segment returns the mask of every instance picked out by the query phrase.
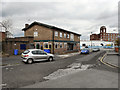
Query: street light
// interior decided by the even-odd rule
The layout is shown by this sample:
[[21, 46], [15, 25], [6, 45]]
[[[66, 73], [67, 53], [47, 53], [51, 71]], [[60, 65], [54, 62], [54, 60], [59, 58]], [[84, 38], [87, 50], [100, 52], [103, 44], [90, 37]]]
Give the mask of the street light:
[[[92, 37], [91, 39], [91, 51], [92, 49]], [[92, 31], [91, 33], [91, 38], [92, 36]]]

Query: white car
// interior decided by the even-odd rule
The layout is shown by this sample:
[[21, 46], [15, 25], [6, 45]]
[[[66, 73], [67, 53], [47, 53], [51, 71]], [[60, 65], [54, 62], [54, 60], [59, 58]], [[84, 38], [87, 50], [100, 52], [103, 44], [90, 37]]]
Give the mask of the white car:
[[22, 54], [21, 56], [23, 60], [23, 62], [25, 62], [31, 64], [36, 61], [41, 61], [46, 60], [53, 61], [54, 59], [54, 55], [52, 54], [47, 53], [40, 49], [27, 49], [29, 50], [25, 50]]
[[98, 48], [93, 48], [92, 51], [95, 52], [100, 51], [100, 49]]

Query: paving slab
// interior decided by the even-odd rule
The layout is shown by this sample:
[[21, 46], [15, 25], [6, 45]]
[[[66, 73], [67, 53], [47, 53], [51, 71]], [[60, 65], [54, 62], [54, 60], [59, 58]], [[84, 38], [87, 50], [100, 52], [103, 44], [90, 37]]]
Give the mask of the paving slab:
[[119, 56], [117, 55], [110, 54], [112, 55], [108, 55], [104, 58], [104, 62], [108, 62], [110, 64], [118, 66], [118, 60]]

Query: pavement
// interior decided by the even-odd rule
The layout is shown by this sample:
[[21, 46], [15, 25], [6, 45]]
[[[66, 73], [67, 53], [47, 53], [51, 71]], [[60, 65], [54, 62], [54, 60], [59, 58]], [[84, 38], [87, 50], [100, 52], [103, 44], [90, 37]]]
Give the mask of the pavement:
[[[118, 88], [118, 72], [115, 72], [103, 70], [92, 68], [84, 70], [81, 71], [80, 69], [80, 71], [65, 75], [61, 77], [55, 79], [51, 79], [47, 81], [42, 82], [27, 86], [23, 87], [24, 88]], [[108, 54], [104, 59], [104, 61], [115, 65], [118, 65], [118, 55], [114, 53], [116, 52], [108, 52]], [[106, 67], [108, 67], [107, 65]], [[109, 68], [111, 68], [110, 66]]]
[[120, 67], [119, 66], [119, 61], [118, 61], [120, 57], [117, 52], [113, 51], [111, 52], [107, 52], [107, 54], [103, 60], [103, 61], [108, 63], [114, 66]]

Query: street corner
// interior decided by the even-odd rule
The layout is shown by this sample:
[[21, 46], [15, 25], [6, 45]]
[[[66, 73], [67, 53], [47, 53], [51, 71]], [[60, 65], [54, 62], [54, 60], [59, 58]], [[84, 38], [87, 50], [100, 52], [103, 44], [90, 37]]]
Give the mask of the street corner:
[[109, 67], [114, 68], [118, 68], [116, 69], [120, 68], [118, 64], [118, 57], [119, 57], [117, 53], [115, 52], [107, 52], [107, 54], [106, 52], [100, 60], [101, 63]]

